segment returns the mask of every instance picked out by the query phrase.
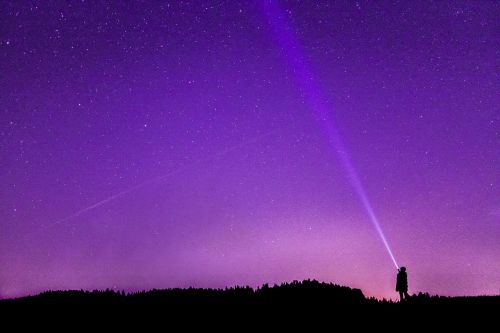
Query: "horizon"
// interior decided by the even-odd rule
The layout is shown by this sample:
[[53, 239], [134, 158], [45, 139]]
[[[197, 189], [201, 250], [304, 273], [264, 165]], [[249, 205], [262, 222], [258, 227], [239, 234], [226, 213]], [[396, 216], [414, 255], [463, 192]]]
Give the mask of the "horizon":
[[71, 3], [6, 1], [1, 7], [0, 60], [1, 117], [0, 146], [2, 150], [0, 217], [0, 298], [36, 294], [44, 290], [93, 289], [146, 290], [188, 286], [218, 288], [233, 285], [256, 286], [311, 278], [363, 290], [365, 297], [396, 299], [396, 265], [408, 267], [409, 294], [423, 292], [445, 296], [500, 295], [500, 153], [500, 106], [497, 39], [500, 2], [411, 2], [327, 1], [223, 1]]
[[[128, 290], [116, 288], [88, 289], [70, 289], [48, 290], [44, 290], [35, 294], [30, 294], [9, 298], [2, 298], [0, 294], [0, 300], [13, 300], [26, 297], [32, 297], [47, 293], [70, 292], [105, 292], [110, 291], [116, 293], [124, 293], [125, 296], [140, 293], [148, 293], [157, 291], [180, 290], [188, 290], [192, 289], [207, 290], [222, 291], [234, 289], [245, 289], [249, 288], [254, 292], [266, 288], [264, 287], [272, 288], [281, 287], [285, 285], [290, 285], [295, 283], [302, 284], [306, 282], [316, 282], [320, 284], [325, 284], [343, 288], [348, 288], [354, 291], [359, 290], [366, 299], [370, 299], [374, 298], [379, 301], [385, 301], [398, 302], [399, 298], [390, 298], [371, 296], [365, 294], [362, 289], [352, 287], [335, 283], [331, 281], [324, 281], [312, 279], [285, 281], [273, 284], [266, 283], [258, 286], [240, 285], [230, 285], [223, 287], [195, 287], [191, 286], [187, 287], [173, 287], [163, 288], [141, 289], [130, 289]], [[464, 295], [454, 295], [456, 296], [432, 294], [423, 291], [419, 291], [410, 295], [413, 297], [417, 297], [421, 295], [426, 295], [432, 297], [484, 297], [500, 297], [500, 294]]]

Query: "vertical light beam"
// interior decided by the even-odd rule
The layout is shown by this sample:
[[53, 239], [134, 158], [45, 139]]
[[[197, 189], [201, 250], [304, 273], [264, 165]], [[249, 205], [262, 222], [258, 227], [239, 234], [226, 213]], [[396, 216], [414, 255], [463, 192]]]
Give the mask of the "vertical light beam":
[[399, 267], [370, 202], [363, 187], [360, 179], [351, 161], [342, 141], [335, 125], [334, 120], [322, 94], [321, 90], [315, 80], [304, 55], [302, 51], [284, 11], [280, 8], [277, 0], [261, 0], [262, 8], [274, 37], [284, 53], [285, 58], [290, 68], [294, 74], [299, 88], [307, 101], [322, 129], [325, 133], [331, 146], [337, 153], [344, 169], [346, 170], [348, 178], [379, 236], [387, 252], [396, 268], [400, 268]]

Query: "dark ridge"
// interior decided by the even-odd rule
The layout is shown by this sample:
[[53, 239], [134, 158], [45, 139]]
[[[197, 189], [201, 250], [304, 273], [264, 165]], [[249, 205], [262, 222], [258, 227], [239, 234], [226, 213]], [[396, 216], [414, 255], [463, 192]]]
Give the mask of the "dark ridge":
[[127, 293], [110, 289], [89, 291], [83, 290], [46, 291], [37, 295], [11, 299], [1, 300], [0, 304], [79, 304], [110, 304], [137, 305], [150, 304], [173, 305], [177, 306], [182, 305], [220, 305], [271, 303], [280, 303], [291, 304], [300, 301], [328, 302], [335, 304], [361, 304], [367, 301], [361, 290], [330, 283], [319, 282], [315, 280], [305, 280], [301, 282], [295, 281], [270, 287], [267, 283], [256, 289], [246, 286], [239, 286], [222, 289], [190, 288], [182, 289], [178, 288], [170, 289], [155, 289], [148, 291], [133, 292]]
[[[320, 322], [332, 320], [345, 321], [353, 320], [361, 325], [380, 317], [387, 321], [409, 320], [416, 316], [434, 319], [468, 317], [497, 313], [500, 309], [500, 296], [450, 297], [434, 296], [424, 293], [413, 295], [404, 303], [365, 297], [360, 289], [355, 289], [331, 283], [319, 282], [315, 280], [305, 280], [271, 286], [266, 284], [256, 289], [248, 287], [234, 287], [222, 289], [206, 289], [198, 288], [154, 290], [128, 293], [108, 289], [89, 291], [80, 290], [56, 291], [47, 291], [37, 295], [0, 301], [0, 312], [8, 317], [9, 314], [20, 315], [24, 317], [34, 315], [51, 318], [55, 315], [65, 318], [106, 318], [136, 318], [144, 316], [175, 321], [183, 318], [184, 323], [197, 323], [197, 319], [203, 318], [217, 321], [242, 320], [249, 322], [257, 320], [268, 320], [275, 321], [285, 317], [288, 324], [298, 321], [314, 320]], [[191, 318], [194, 322], [188, 321], [184, 318]]]

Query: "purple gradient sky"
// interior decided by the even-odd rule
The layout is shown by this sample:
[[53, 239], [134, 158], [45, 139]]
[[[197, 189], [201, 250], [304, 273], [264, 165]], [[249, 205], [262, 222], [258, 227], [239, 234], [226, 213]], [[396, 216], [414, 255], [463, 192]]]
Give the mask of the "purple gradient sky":
[[[22, 296], [48, 289], [113, 288], [130, 290], [168, 287], [250, 285], [313, 278], [361, 288], [368, 296], [395, 297], [395, 269], [366, 214], [337, 155], [319, 125], [286, 49], [276, 41], [263, 9], [256, 1], [124, 2], [2, 2], [0, 24], [0, 148], [0, 297]], [[446, 295], [500, 294], [500, 163], [499, 30], [500, 4], [494, 1], [382, 2], [279, 1], [290, 26], [347, 149], [399, 264], [408, 266], [410, 292], [424, 291]], [[77, 212], [122, 192], [127, 192], [68, 219]]]

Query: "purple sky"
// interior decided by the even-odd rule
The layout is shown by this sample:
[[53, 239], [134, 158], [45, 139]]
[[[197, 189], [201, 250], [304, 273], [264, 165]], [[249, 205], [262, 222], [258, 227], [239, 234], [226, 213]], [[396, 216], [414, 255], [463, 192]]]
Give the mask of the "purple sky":
[[[249, 285], [313, 278], [361, 288], [366, 295], [395, 298], [395, 268], [328, 133], [335, 128], [398, 263], [408, 267], [410, 293], [422, 291], [447, 295], [500, 294], [500, 158], [499, 3], [495, 1], [444, 2], [284, 1], [270, 7], [256, 1], [219, 1], [123, 2], [92, 2], [2, 1], [0, 17], [0, 297], [15, 297], [48, 289], [113, 288], [131, 290], [167, 287]], [[269, 8], [279, 8], [283, 17], [269, 12]]]

